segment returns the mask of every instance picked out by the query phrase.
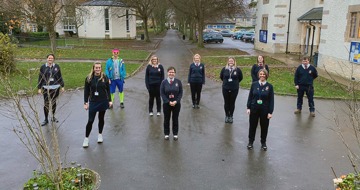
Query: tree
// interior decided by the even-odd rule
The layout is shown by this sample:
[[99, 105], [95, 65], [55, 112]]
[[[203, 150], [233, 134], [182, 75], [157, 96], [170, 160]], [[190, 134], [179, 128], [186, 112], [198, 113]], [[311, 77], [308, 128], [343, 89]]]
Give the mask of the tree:
[[136, 13], [134, 15], [142, 19], [144, 25], [145, 39], [146, 42], [150, 42], [149, 34], [148, 29], [148, 21], [152, 14], [155, 7], [157, 7], [159, 0], [114, 0], [116, 1], [120, 1], [124, 3], [131, 8], [135, 10]]
[[182, 12], [186, 15], [189, 15], [196, 21], [198, 34], [198, 47], [204, 47], [202, 38], [203, 34], [203, 30], [205, 25], [205, 22], [213, 19], [225, 17], [225, 16], [230, 17], [237, 13], [242, 12], [245, 8], [245, 4], [244, 0], [169, 0], [172, 5], [178, 10]]

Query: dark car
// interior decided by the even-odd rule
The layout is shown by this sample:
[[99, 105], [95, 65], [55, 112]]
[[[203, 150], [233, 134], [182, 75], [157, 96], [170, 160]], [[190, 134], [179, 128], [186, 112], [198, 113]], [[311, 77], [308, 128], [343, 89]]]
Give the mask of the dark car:
[[209, 43], [214, 42], [216, 43], [220, 42], [218, 43], [223, 43], [224, 40], [222, 35], [219, 33], [206, 33], [203, 35], [203, 39], [204, 43]]
[[247, 32], [246, 34], [245, 32], [241, 38], [244, 42], [250, 41], [248, 42], [250, 42], [254, 34], [253, 32]]
[[231, 37], [233, 34], [233, 32], [229, 30], [223, 30], [220, 32], [223, 37]]

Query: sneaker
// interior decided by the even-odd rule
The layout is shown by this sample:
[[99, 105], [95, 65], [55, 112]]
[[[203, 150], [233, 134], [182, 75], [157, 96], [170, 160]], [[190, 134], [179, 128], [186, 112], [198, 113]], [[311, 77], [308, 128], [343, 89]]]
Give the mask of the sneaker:
[[154, 115], [152, 111], [151, 113], [150, 111], [149, 116], [153, 116]]
[[176, 142], [178, 140], [178, 136], [176, 135], [175, 134], [173, 138]]
[[59, 121], [54, 117], [50, 120], [53, 122], [58, 123]]
[[315, 112], [310, 112], [310, 116], [313, 117], [315, 117]]
[[103, 138], [102, 134], [98, 134], [98, 141], [96, 142], [101, 143], [103, 142]]
[[120, 104], [120, 108], [124, 108], [124, 103], [122, 101]]
[[157, 112], [157, 116], [160, 116], [162, 114], [159, 112]]
[[266, 143], [262, 143], [261, 148], [263, 151], [267, 151], [267, 148]]
[[294, 114], [300, 114], [301, 112], [301, 110], [300, 109], [296, 109], [294, 112]]
[[196, 108], [194, 104], [193, 103], [192, 107], [194, 110]]
[[41, 123], [41, 126], [44, 126], [48, 124], [49, 123], [47, 119], [45, 120]]
[[87, 148], [89, 145], [89, 139], [87, 138], [85, 138], [83, 142], [83, 148]]
[[199, 105], [195, 105], [195, 106], [196, 109], [200, 109], [200, 106]]
[[253, 148], [253, 143], [248, 143], [247, 148], [248, 150], [252, 150]]
[[169, 135], [165, 135], [164, 139], [167, 140], [169, 140]]
[[225, 123], [229, 123], [229, 117], [227, 115], [225, 118]]
[[232, 116], [228, 117], [229, 119], [228, 118], [228, 123], [233, 123], [233, 117]]

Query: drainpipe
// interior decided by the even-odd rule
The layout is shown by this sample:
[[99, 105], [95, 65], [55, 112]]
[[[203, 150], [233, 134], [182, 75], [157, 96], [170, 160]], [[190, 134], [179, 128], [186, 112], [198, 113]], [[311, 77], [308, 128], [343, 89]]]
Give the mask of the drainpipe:
[[289, 52], [288, 51], [289, 37], [290, 23], [291, 8], [292, 0], [290, 0], [289, 8], [288, 17], [288, 22], [287, 35], [286, 48], [286, 52], [284, 53], [288, 54]]
[[310, 59], [310, 63], [312, 61], [313, 47], [314, 43], [315, 31], [316, 28], [315, 25], [314, 26], [311, 22], [311, 20], [309, 20], [309, 25], [313, 27], [312, 42], [311, 46]]

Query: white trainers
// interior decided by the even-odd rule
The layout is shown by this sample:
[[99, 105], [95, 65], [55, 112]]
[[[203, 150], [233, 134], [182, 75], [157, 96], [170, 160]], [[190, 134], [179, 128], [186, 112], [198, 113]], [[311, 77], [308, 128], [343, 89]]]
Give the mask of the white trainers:
[[83, 147], [86, 148], [89, 146], [89, 139], [87, 138], [85, 138], [83, 142]]
[[103, 139], [102, 134], [98, 134], [98, 141], [96, 142], [101, 143], [103, 142]]
[[165, 135], [164, 139], [167, 140], [169, 140], [169, 135]]
[[151, 113], [150, 111], [149, 116], [153, 116], [154, 115], [152, 111]]
[[160, 116], [162, 114], [159, 112], [157, 112], [157, 116]]
[[173, 138], [176, 142], [178, 140], [178, 136], [176, 135], [174, 135]]

